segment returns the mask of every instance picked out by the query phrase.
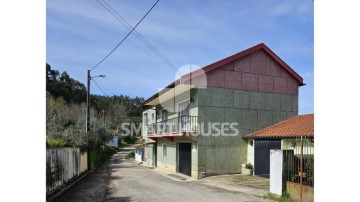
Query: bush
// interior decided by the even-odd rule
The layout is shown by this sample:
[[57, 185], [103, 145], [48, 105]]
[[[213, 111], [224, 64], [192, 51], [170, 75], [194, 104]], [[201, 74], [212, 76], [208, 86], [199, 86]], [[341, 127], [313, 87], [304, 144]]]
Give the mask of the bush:
[[253, 165], [251, 163], [247, 163], [245, 167], [247, 169], [251, 169], [252, 170], [253, 169]]
[[135, 158], [135, 152], [131, 151], [133, 152], [130, 152], [129, 155], [128, 153], [126, 157], [127, 159], [131, 158]]
[[46, 136], [46, 146], [50, 148], [59, 147], [64, 147], [66, 146], [66, 142], [63, 140], [62, 139], [49, 136]]
[[101, 148], [98, 148], [90, 152], [90, 163], [91, 169], [93, 169], [99, 165], [103, 162], [105, 161], [111, 156], [118, 151], [115, 148], [107, 146], [105, 146]]

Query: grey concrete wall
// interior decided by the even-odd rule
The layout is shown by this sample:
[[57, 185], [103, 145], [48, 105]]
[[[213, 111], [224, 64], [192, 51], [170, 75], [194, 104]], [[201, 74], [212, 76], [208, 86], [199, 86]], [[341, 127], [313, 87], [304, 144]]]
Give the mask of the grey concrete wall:
[[50, 194], [67, 183], [68, 181], [73, 179], [80, 175], [82, 171], [81, 153], [79, 148], [52, 148], [46, 150], [46, 191], [47, 195]]
[[[202, 129], [202, 134], [198, 138], [198, 146], [199, 170], [208, 174], [217, 173], [236, 173], [240, 172], [242, 163], [247, 163], [247, 142], [241, 138], [248, 134], [276, 123], [294, 116], [298, 114], [298, 95], [292, 95], [250, 91], [231, 89], [209, 87], [206, 89], [198, 89], [198, 122], [206, 124]], [[221, 123], [226, 122], [233, 122], [238, 123], [237, 129], [240, 133], [236, 136], [207, 136], [216, 132], [212, 129], [205, 126], [215, 122]]]

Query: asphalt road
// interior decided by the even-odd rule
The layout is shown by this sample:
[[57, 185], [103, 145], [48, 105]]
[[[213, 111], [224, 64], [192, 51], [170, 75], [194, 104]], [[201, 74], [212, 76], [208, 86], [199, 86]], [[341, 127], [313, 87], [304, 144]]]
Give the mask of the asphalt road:
[[196, 183], [196, 181], [177, 181], [157, 173], [145, 167], [138, 165], [134, 160], [125, 159], [126, 154], [132, 150], [128, 149], [117, 153], [105, 164], [96, 171], [77, 184], [56, 201], [207, 201], [205, 202], [214, 201], [268, 201], [252, 195], [248, 195], [240, 192], [230, 191], [223, 189], [216, 188], [202, 184]]

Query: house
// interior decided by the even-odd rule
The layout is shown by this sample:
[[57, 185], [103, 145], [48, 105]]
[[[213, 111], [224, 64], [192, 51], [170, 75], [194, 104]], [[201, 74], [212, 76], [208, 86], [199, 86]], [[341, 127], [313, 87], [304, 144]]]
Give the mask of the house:
[[143, 112], [143, 119], [142, 136], [144, 140], [144, 165], [157, 167], [185, 174], [196, 179], [209, 175], [221, 173], [241, 173], [241, 164], [248, 162], [248, 140], [242, 138], [246, 135], [297, 115], [298, 111], [298, 88], [303, 85], [303, 79], [271, 50], [262, 43], [182, 76], [148, 99], [142, 104]]
[[300, 139], [306, 140], [303, 144], [303, 153], [306, 155], [314, 155], [314, 114], [307, 114], [305, 115], [299, 115], [270, 126], [256, 132], [249, 134], [244, 137], [248, 142], [247, 153], [247, 163], [251, 163], [254, 167], [254, 175], [269, 177], [270, 169], [270, 150], [272, 149], [293, 150], [293, 154], [296, 156], [299, 156], [301, 150], [299, 142]]

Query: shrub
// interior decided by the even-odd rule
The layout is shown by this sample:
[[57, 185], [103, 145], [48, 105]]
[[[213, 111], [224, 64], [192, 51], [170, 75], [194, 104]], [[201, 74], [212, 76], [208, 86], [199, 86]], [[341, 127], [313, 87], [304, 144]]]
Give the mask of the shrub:
[[292, 202], [294, 201], [290, 199], [290, 195], [289, 193], [285, 191], [286, 192], [283, 192], [282, 196], [278, 196], [274, 194], [270, 193], [264, 196], [263, 197], [263, 198], [268, 199], [279, 202]]
[[115, 148], [107, 146], [105, 146], [101, 148], [98, 148], [90, 152], [90, 159], [91, 169], [93, 169], [97, 166], [101, 164], [101, 163], [105, 161], [111, 156], [118, 151]]
[[128, 153], [126, 157], [127, 159], [131, 158], [135, 158], [135, 152], [131, 151], [133, 152]]
[[252, 170], [253, 169], [253, 165], [251, 163], [247, 163], [245, 167], [247, 169], [251, 169]]
[[63, 140], [62, 139], [49, 136], [46, 136], [46, 146], [50, 148], [59, 147], [64, 147], [66, 146], [66, 142]]

